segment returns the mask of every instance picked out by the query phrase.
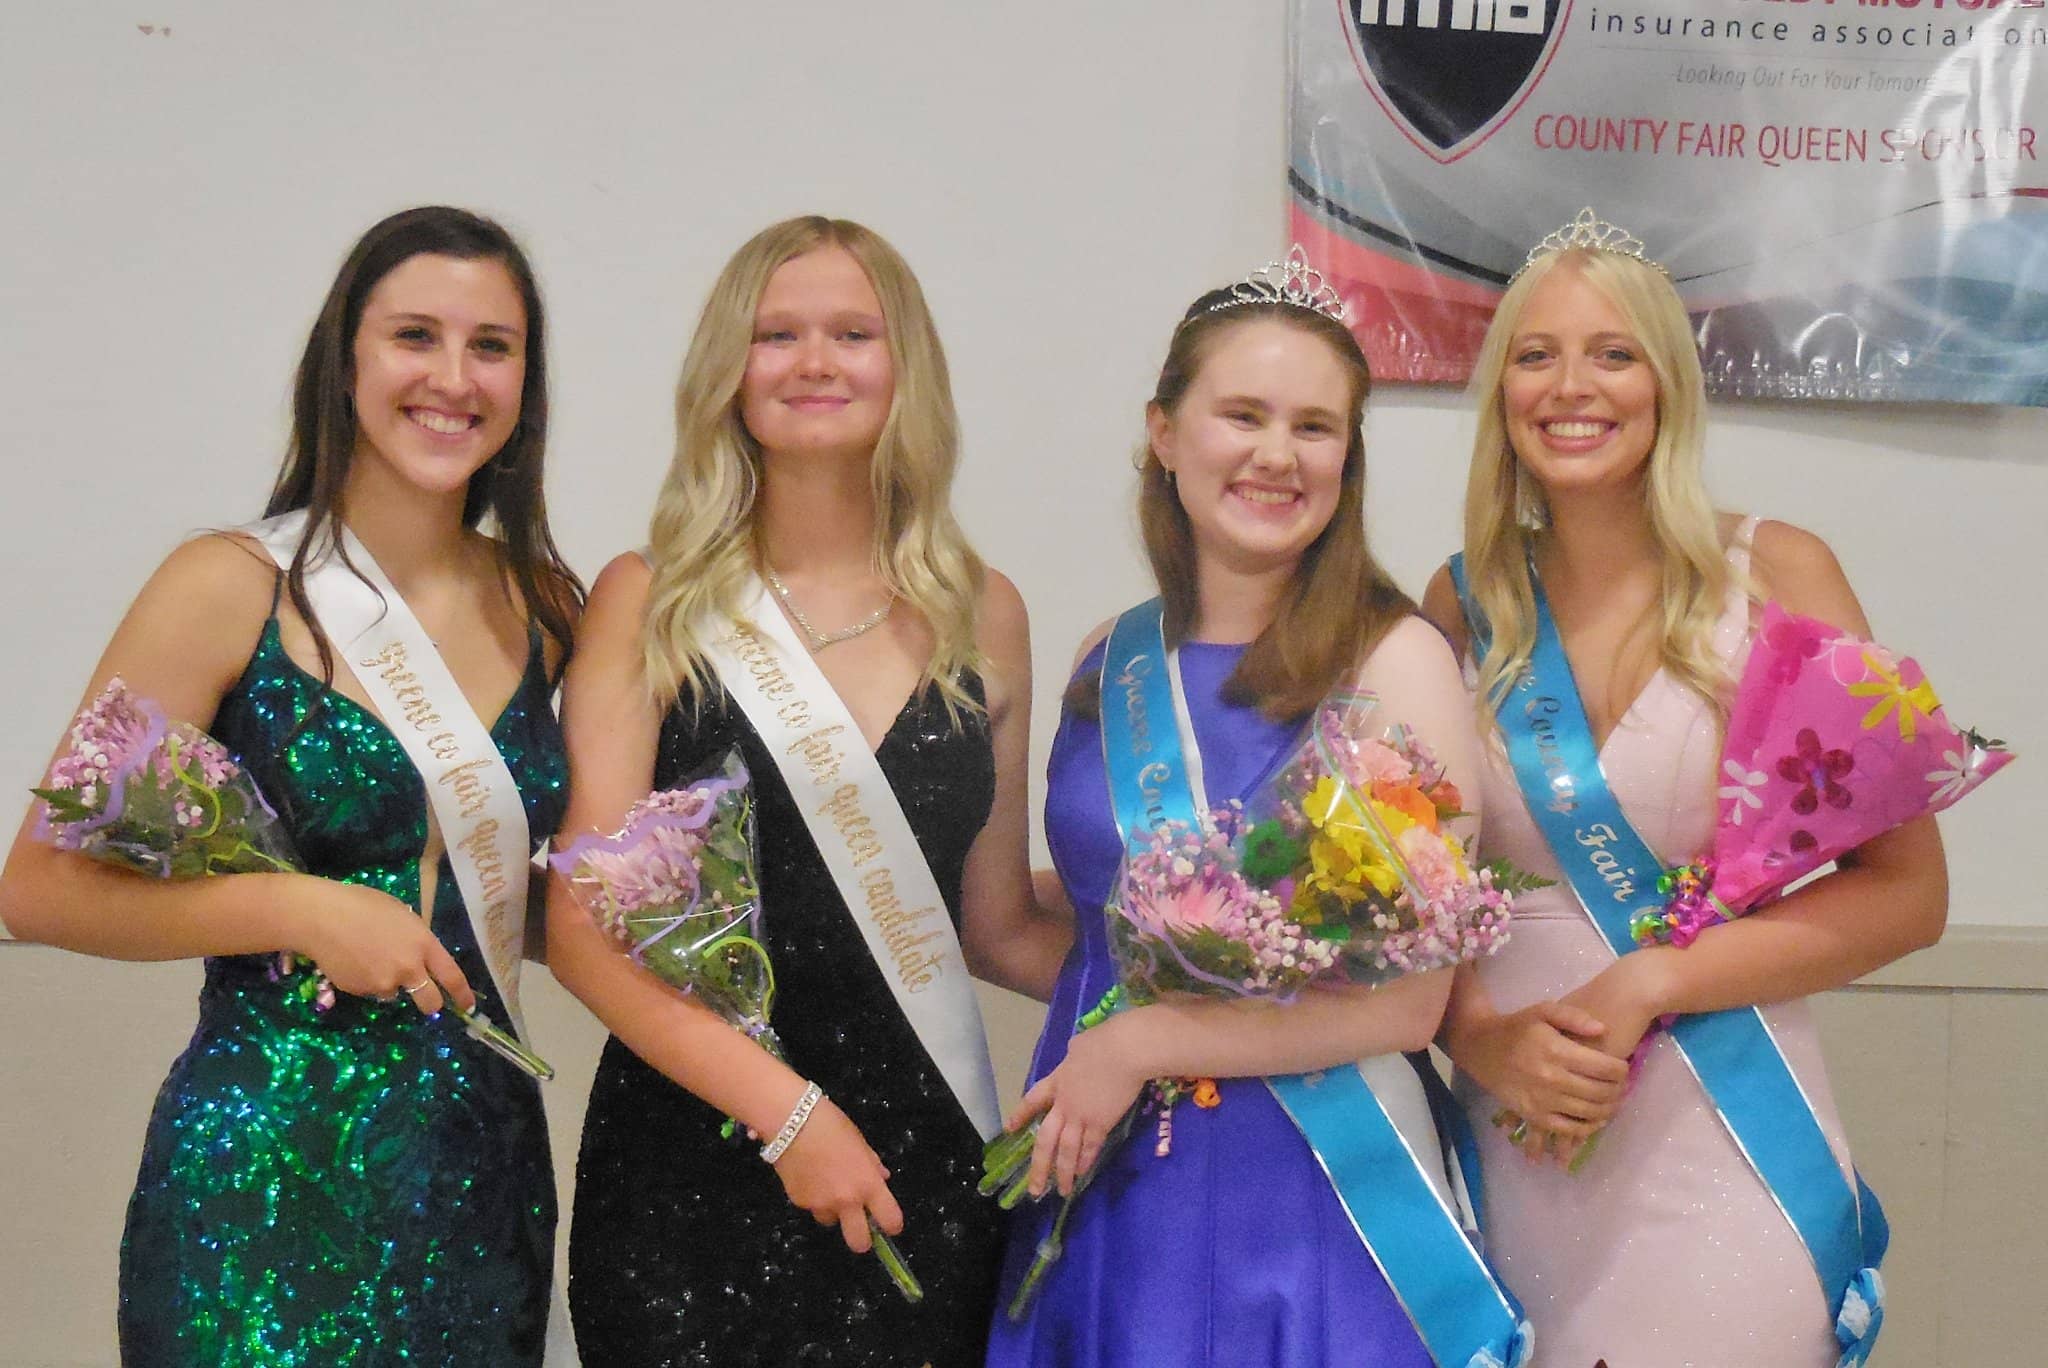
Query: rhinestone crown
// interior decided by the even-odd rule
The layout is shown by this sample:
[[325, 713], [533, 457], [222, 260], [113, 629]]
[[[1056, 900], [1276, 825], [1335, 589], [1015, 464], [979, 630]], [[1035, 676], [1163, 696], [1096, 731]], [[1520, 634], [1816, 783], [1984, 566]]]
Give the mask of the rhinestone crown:
[[1518, 276], [1531, 265], [1547, 255], [1576, 249], [1601, 251], [1631, 257], [1668, 275], [1665, 267], [1646, 256], [1642, 241], [1623, 227], [1599, 219], [1591, 207], [1585, 207], [1569, 222], [1548, 234], [1532, 248], [1514, 274]]
[[1228, 297], [1211, 306], [1209, 313], [1245, 304], [1282, 304], [1311, 310], [1340, 323], [1346, 322], [1348, 309], [1340, 294], [1308, 263], [1304, 249], [1296, 243], [1284, 260], [1270, 262], [1229, 287]]

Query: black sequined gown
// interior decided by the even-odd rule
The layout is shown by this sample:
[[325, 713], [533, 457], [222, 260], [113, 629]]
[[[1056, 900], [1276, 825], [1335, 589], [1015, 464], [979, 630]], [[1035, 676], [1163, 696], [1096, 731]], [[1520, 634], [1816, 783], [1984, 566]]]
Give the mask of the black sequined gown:
[[[921, 1305], [905, 1303], [876, 1259], [849, 1253], [840, 1234], [792, 1205], [754, 1142], [720, 1137], [722, 1115], [644, 1064], [615, 1038], [607, 1042], [592, 1089], [582, 1141], [570, 1245], [570, 1305], [582, 1361], [607, 1368], [980, 1367], [1000, 1245], [994, 1205], [976, 1194], [982, 1143], [896, 1005], [820, 858], [780, 773], [740, 709], [725, 701], [693, 720], [685, 707], [672, 710], [661, 729], [655, 772], [657, 788], [690, 781], [736, 744], [754, 777], [766, 939], [776, 970], [775, 1025], [794, 1069], [814, 1080], [848, 1114], [891, 1172], [890, 1186], [906, 1216], [900, 1247], [927, 1292]], [[987, 729], [977, 717], [956, 733], [935, 688], [908, 701], [876, 752], [957, 924], [963, 862], [990, 809], [995, 776]]]

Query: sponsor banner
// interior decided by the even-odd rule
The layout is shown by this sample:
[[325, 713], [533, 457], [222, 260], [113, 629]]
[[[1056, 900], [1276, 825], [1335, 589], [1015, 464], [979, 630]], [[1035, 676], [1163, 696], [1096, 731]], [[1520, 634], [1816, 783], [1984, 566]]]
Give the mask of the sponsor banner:
[[1674, 278], [1694, 316], [1710, 391], [1728, 396], [2048, 404], [2048, 97], [2031, 71], [2048, 60], [2048, 0], [1293, 0], [1289, 174], [1293, 236], [1352, 306], [1352, 322], [1380, 378], [1464, 381], [1496, 301], [1530, 246], [1586, 206], [1637, 235]]

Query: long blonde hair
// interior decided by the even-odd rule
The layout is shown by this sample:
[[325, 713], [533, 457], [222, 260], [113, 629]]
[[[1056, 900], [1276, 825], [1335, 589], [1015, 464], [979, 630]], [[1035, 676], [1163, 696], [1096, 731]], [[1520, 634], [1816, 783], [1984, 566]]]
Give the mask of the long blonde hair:
[[871, 457], [871, 488], [876, 507], [874, 564], [884, 583], [929, 623], [935, 642], [919, 687], [936, 684], [955, 718], [978, 707], [961, 682], [963, 673], [981, 664], [976, 642], [976, 612], [985, 569], [952, 516], [950, 492], [958, 456], [958, 426], [944, 353], [920, 286], [902, 257], [880, 236], [857, 223], [811, 215], [777, 222], [754, 236], [729, 260], [710, 290], [676, 390], [677, 446], [653, 513], [649, 539], [653, 573], [643, 635], [644, 668], [650, 691], [663, 706], [688, 693], [694, 705], [718, 688], [699, 635], [712, 623], [741, 611], [740, 595], [758, 560], [753, 515], [761, 477], [761, 449], [741, 420], [738, 402], [760, 299], [773, 272], [789, 260], [821, 248], [841, 247], [860, 263], [881, 304], [894, 375], [894, 398]]
[[1610, 251], [1575, 249], [1542, 256], [1509, 285], [1482, 343], [1471, 382], [1479, 416], [1465, 503], [1464, 551], [1468, 585], [1491, 635], [1478, 668], [1480, 710], [1490, 717], [1528, 664], [1535, 637], [1535, 605], [1530, 573], [1532, 528], [1542, 517], [1541, 492], [1522, 468], [1508, 440], [1502, 383], [1514, 334], [1529, 296], [1553, 270], [1574, 269], [1616, 306], [1644, 350], [1655, 377], [1657, 430], [1643, 483], [1643, 503], [1660, 563], [1658, 661], [1677, 679], [1703, 697], [1719, 716], [1725, 710], [1726, 671], [1715, 649], [1714, 635], [1731, 583], [1731, 570], [1720, 546], [1715, 513], [1701, 474], [1705, 393], [1695, 339], [1679, 294], [1661, 271], [1636, 258]]

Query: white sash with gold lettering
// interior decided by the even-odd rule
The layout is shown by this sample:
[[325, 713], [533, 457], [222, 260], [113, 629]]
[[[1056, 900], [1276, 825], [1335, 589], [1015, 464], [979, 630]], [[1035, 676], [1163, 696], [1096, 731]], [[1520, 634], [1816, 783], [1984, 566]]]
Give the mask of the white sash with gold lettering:
[[[336, 523], [349, 563], [344, 563], [331, 542], [309, 557], [304, 584], [321, 628], [420, 774], [494, 987], [519, 1037], [527, 1039], [518, 999], [532, 842], [519, 792], [499, 751], [414, 614], [353, 532]], [[305, 531], [306, 513], [297, 510], [246, 528], [282, 567], [289, 567]]]
[[902, 1012], [984, 1141], [1001, 1130], [1001, 1116], [981, 1016], [954, 927], [934, 877], [892, 789], [853, 718], [758, 578], [745, 592], [741, 618], [707, 634], [706, 654], [728, 693], [742, 708], [778, 766], [834, 882]]

